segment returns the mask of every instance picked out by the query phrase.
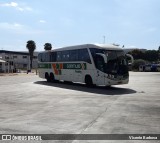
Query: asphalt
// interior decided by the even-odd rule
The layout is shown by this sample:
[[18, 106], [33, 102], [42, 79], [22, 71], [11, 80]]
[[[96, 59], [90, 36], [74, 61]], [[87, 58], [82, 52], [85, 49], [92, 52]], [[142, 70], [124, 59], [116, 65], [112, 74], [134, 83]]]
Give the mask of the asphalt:
[[[83, 84], [49, 83], [33, 74], [26, 75], [4, 76], [0, 76], [0, 134], [160, 134], [160, 73], [144, 72], [143, 73], [137, 72], [130, 72], [130, 84], [113, 86], [111, 88], [101, 87], [88, 88]], [[98, 141], [100, 140], [92, 141], [88, 140], [84, 141], [77, 140], [73, 141], [38, 141], [41, 142], [81, 142], [106, 142], [111, 143], [116, 141]], [[132, 142], [140, 143], [144, 141], [134, 141], [118, 141], [119, 142]], [[160, 141], [145, 141], [145, 143], [152, 142], [160, 142]], [[26, 143], [30, 141], [22, 141]]]

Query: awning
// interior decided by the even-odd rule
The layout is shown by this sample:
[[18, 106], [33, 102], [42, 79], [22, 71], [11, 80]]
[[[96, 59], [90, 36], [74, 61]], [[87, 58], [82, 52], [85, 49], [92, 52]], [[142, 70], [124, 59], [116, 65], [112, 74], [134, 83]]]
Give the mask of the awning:
[[3, 63], [7, 61], [5, 61], [0, 59], [0, 63]]

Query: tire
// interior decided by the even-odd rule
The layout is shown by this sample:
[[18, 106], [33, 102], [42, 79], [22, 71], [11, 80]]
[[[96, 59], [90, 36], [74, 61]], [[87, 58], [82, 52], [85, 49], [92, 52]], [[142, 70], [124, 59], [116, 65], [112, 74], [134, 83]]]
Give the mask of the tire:
[[51, 82], [55, 82], [55, 78], [53, 73], [50, 73], [50, 80]]
[[51, 81], [50, 77], [48, 73], [45, 73], [45, 80], [46, 78], [47, 82], [50, 82]]
[[107, 85], [106, 87], [105, 85], [106, 89], [110, 89], [111, 87], [111, 85]]
[[91, 76], [87, 75], [85, 78], [85, 82], [87, 87], [93, 87], [93, 82]]

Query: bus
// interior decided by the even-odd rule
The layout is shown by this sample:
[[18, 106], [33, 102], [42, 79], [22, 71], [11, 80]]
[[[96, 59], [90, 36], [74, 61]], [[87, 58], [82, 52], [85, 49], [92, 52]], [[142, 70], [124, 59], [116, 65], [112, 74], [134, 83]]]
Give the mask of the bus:
[[122, 48], [113, 45], [95, 44], [85, 44], [83, 45], [69, 46], [48, 51], [40, 52], [38, 56], [38, 65], [39, 77], [45, 79], [49, 82], [61, 81], [74, 82], [84, 83], [88, 86], [97, 85], [111, 86], [112, 85], [127, 84], [129, 81], [128, 62], [127, 57], [130, 56], [133, 63], [133, 58], [131, 55], [125, 54], [125, 53]]

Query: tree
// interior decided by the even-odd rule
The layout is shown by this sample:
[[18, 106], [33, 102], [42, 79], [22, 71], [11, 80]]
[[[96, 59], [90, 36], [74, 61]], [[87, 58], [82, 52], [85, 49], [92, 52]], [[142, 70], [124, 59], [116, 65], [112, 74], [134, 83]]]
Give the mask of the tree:
[[144, 53], [138, 49], [135, 49], [132, 51], [128, 53], [132, 55], [134, 59], [143, 59], [144, 55]]
[[53, 49], [52, 48], [52, 45], [49, 43], [45, 43], [44, 48], [46, 51], [49, 50]]
[[158, 51], [154, 50], [148, 50], [145, 52], [144, 59], [151, 62], [157, 62], [158, 60], [159, 54], [158, 56]]
[[28, 70], [31, 70], [32, 69], [32, 65], [33, 55], [34, 51], [36, 48], [36, 44], [33, 40], [29, 40], [28, 42], [27, 40], [26, 48], [28, 49], [30, 57], [30, 67], [31, 69]]

